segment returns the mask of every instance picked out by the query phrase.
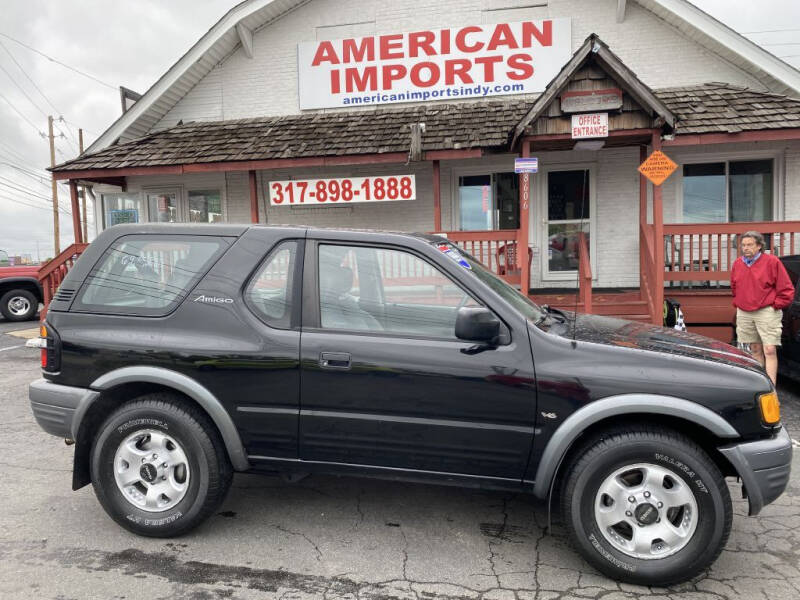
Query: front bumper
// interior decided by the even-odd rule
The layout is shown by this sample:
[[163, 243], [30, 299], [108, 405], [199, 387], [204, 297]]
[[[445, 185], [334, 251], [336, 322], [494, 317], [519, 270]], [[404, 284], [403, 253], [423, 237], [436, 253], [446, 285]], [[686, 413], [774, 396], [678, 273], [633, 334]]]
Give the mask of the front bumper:
[[741, 479], [749, 502], [749, 516], [757, 515], [764, 506], [772, 502], [783, 493], [789, 481], [792, 456], [792, 442], [787, 430], [783, 426], [773, 438], [737, 444], [719, 448], [720, 452], [731, 462]]
[[87, 408], [100, 393], [89, 389], [55, 384], [44, 379], [38, 379], [29, 385], [29, 397], [33, 414], [40, 427], [46, 432], [59, 437], [75, 439], [78, 426]]

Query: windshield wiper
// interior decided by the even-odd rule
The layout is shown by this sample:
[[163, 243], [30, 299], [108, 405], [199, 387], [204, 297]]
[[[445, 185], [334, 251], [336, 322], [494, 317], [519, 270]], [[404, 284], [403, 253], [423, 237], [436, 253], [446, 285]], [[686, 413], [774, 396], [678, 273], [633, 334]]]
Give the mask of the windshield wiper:
[[548, 315], [556, 315], [561, 318], [561, 322], [566, 322], [570, 319], [565, 312], [560, 309], [552, 307], [547, 304], [542, 304], [541, 309]]

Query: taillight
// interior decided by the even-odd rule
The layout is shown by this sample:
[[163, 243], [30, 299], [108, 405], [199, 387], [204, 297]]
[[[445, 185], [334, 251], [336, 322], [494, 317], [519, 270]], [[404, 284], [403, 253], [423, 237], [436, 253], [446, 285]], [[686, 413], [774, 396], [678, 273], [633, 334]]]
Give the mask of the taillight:
[[41, 368], [48, 372], [56, 372], [60, 370], [60, 338], [58, 334], [52, 326], [46, 323], [42, 323], [40, 327], [40, 337], [29, 340], [26, 345], [30, 347], [36, 347], [40, 349], [40, 358]]
[[48, 334], [46, 326], [43, 323], [40, 327], [40, 353], [41, 367], [44, 371], [47, 369], [48, 355]]

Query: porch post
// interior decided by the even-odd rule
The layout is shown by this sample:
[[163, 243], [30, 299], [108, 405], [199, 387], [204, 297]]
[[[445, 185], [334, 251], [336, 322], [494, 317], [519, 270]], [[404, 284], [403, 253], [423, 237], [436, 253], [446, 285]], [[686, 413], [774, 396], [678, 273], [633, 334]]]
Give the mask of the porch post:
[[258, 223], [259, 219], [258, 200], [256, 170], [251, 170], [248, 172], [249, 178], [250, 207], [251, 213], [251, 223]]
[[80, 208], [78, 200], [78, 196], [77, 181], [70, 179], [69, 184], [71, 203], [72, 219], [73, 223], [74, 239], [75, 243], [83, 243], [81, 225]]
[[[653, 185], [653, 205], [654, 261], [655, 271], [653, 297], [654, 295], [654, 320], [660, 325], [661, 319], [657, 316], [662, 314], [662, 310], [664, 295], [664, 239], [663, 216], [662, 189], [660, 185]], [[653, 151], [661, 150], [661, 131], [657, 129], [653, 131], [652, 140], [652, 145]]]
[[[529, 195], [530, 187], [530, 175], [526, 173], [519, 174], [519, 193], [520, 197], [519, 206], [520, 213], [517, 246], [517, 264], [521, 271], [520, 278], [521, 291], [527, 297], [530, 290], [530, 279], [529, 240], [530, 200]], [[522, 158], [527, 158], [530, 154], [530, 141], [523, 138], [521, 145]]]
[[440, 160], [432, 160], [433, 176], [433, 189], [434, 211], [434, 232], [442, 232], [441, 213], [441, 197], [440, 174]]
[[[640, 172], [639, 179], [639, 232], [641, 238], [648, 223], [647, 212], [647, 179]], [[640, 274], [640, 290], [642, 281], [646, 275], [645, 271], [647, 263], [642, 252], [642, 242], [640, 238], [639, 262]], [[647, 159], [647, 149], [646, 145], [640, 145], [640, 151], [639, 164], [641, 164]]]

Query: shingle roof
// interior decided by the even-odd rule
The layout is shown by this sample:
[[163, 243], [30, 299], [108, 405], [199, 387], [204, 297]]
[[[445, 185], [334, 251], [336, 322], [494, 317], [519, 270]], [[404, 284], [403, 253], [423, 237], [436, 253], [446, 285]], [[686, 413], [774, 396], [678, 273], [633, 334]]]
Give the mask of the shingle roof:
[[[63, 171], [255, 160], [408, 152], [411, 138], [410, 124], [422, 122], [427, 126], [421, 140], [424, 151], [477, 148], [501, 150], [507, 149], [511, 132], [530, 108], [531, 101], [500, 101], [421, 105], [350, 112], [320, 113], [215, 122], [195, 122], [177, 126], [62, 163], [52, 170]], [[711, 83], [694, 86], [656, 90], [655, 94], [679, 117], [675, 134], [730, 133], [752, 130], [800, 127], [800, 100], [780, 95], [756, 91], [723, 83]]]
[[688, 87], [679, 87], [656, 90], [656, 95], [680, 118], [675, 134], [724, 133], [735, 133], [746, 131], [800, 127], [800, 99], [775, 94], [755, 91], [748, 88], [717, 82]]
[[480, 148], [499, 148], [508, 145], [508, 134], [519, 121], [529, 106], [528, 102], [517, 100], [420, 105], [401, 108], [348, 112], [321, 113], [213, 122], [196, 122], [180, 125], [68, 161], [55, 167], [54, 171], [186, 164], [216, 162], [406, 152], [410, 147], [412, 123], [425, 122], [422, 144], [423, 151]]

